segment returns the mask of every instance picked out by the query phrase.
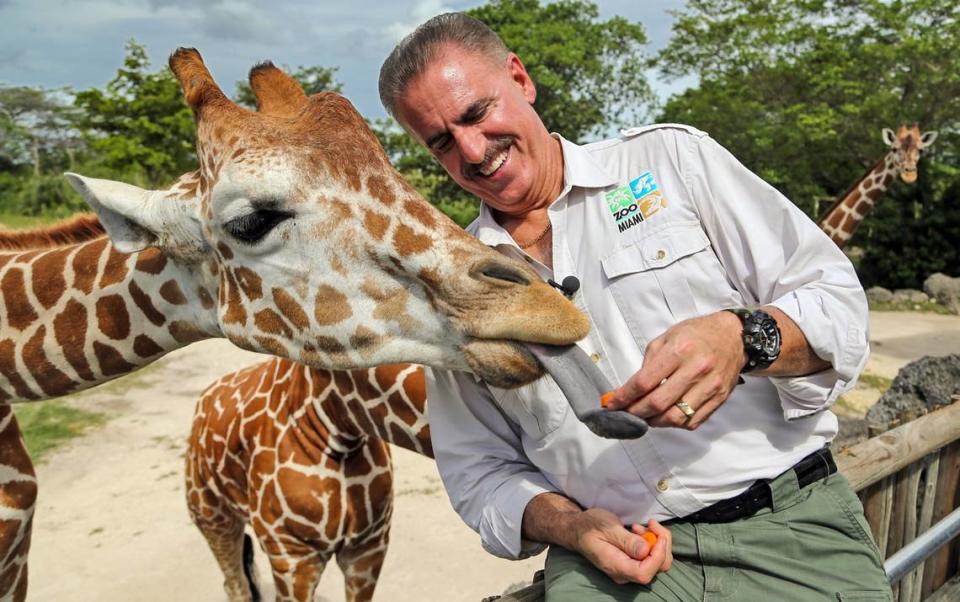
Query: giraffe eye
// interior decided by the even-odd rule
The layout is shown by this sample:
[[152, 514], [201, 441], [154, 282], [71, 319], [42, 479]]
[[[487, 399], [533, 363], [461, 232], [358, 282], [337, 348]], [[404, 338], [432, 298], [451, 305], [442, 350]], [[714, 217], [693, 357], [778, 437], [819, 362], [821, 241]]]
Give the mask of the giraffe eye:
[[224, 227], [228, 234], [242, 243], [251, 245], [259, 242], [275, 227], [284, 221], [293, 217], [293, 213], [274, 209], [259, 209], [254, 212], [239, 216], [226, 223]]

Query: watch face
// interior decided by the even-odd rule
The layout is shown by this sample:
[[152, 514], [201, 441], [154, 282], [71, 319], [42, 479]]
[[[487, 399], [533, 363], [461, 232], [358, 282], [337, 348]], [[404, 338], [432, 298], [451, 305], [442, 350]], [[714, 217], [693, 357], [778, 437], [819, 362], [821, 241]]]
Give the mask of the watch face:
[[763, 324], [760, 330], [760, 345], [764, 355], [768, 357], [774, 357], [778, 354], [780, 345], [779, 335], [775, 323], [768, 322]]

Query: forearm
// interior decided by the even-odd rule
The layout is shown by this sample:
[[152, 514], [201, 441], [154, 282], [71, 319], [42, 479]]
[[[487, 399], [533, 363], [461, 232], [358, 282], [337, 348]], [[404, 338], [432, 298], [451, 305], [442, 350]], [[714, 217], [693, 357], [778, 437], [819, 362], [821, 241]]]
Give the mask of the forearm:
[[799, 327], [786, 313], [773, 306], [766, 306], [762, 308], [776, 320], [781, 333], [781, 350], [778, 359], [768, 368], [761, 370], [756, 370], [753, 374], [767, 376], [803, 376], [822, 371], [830, 367], [830, 363], [816, 355]]
[[525, 508], [522, 519], [522, 535], [527, 540], [559, 546], [572, 550], [577, 550], [575, 522], [582, 513], [582, 508], [567, 497], [553, 492], [546, 492], [532, 498]]

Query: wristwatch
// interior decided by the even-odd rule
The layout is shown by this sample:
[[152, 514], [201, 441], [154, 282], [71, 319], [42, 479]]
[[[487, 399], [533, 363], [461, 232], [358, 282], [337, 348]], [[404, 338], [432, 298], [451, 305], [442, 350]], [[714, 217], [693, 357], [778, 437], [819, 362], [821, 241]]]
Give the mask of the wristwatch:
[[742, 338], [744, 350], [747, 356], [747, 362], [740, 372], [745, 373], [770, 366], [779, 356], [781, 348], [781, 333], [775, 319], [765, 311], [758, 309], [733, 308], [725, 310], [737, 315], [743, 325]]

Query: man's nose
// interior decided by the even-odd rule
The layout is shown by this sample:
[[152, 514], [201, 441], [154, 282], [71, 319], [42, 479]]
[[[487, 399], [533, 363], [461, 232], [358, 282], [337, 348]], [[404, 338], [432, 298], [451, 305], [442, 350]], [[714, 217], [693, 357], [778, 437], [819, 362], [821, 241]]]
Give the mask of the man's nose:
[[463, 158], [466, 162], [473, 164], [481, 164], [485, 157], [487, 140], [483, 134], [468, 127], [457, 134], [457, 143]]

